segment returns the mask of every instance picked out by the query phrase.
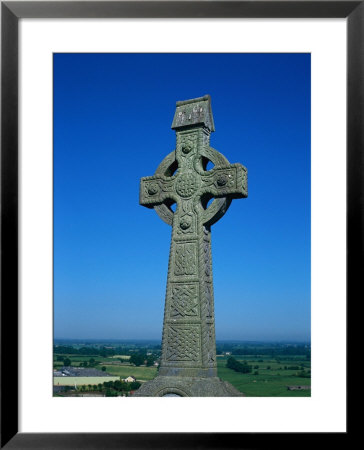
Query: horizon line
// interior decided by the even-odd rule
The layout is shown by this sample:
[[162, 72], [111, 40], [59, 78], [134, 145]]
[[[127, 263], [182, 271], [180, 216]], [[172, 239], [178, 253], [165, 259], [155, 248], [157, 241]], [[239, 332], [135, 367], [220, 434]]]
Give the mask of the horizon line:
[[[261, 342], [280, 343], [311, 343], [311, 339], [249, 339], [238, 339], [227, 338], [223, 339], [216, 339], [216, 342], [222, 342], [220, 341], [231, 342], [246, 342], [257, 343]], [[64, 338], [54, 337], [53, 340], [66, 341], [110, 341], [108, 342], [115, 341], [151, 341], [162, 342], [162, 339], [152, 338]]]

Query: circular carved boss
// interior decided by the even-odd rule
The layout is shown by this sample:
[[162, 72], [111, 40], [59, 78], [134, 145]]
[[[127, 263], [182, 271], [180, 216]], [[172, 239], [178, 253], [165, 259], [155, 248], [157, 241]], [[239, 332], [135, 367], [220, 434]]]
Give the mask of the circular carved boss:
[[[230, 205], [231, 201], [229, 198], [224, 197], [222, 198], [218, 198], [214, 200], [204, 213], [203, 222], [207, 225], [211, 225], [220, 219], [226, 212]], [[210, 147], [201, 151], [200, 154], [212, 162], [216, 168], [229, 166], [229, 161], [219, 152], [211, 147]], [[161, 175], [165, 176], [175, 166], [176, 162], [175, 149], [165, 157], [156, 170], [155, 175]], [[161, 219], [167, 224], [172, 225], [173, 223], [173, 211], [164, 204], [153, 207]]]
[[181, 218], [180, 225], [181, 229], [186, 230], [190, 227], [192, 223], [192, 218], [188, 215], [186, 215]]
[[228, 181], [228, 176], [225, 174], [220, 174], [217, 179], [217, 185], [221, 187], [226, 185]]
[[158, 184], [154, 182], [155, 183], [150, 183], [147, 189], [147, 191], [149, 195], [153, 195], [157, 194], [159, 189]]
[[196, 178], [194, 174], [181, 174], [177, 180], [176, 185], [176, 190], [179, 195], [184, 198], [187, 198], [191, 196], [196, 192], [197, 188], [197, 182]]

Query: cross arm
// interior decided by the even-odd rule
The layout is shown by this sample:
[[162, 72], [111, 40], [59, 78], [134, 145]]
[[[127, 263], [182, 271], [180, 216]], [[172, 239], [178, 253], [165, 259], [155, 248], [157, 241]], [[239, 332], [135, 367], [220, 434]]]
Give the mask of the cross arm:
[[239, 198], [245, 198], [248, 196], [247, 183], [247, 169], [242, 165], [237, 163], [224, 167], [214, 168], [207, 174], [202, 176], [202, 189], [203, 193], [210, 194], [216, 198], [222, 197]]
[[169, 199], [175, 200], [173, 192], [174, 177], [169, 177], [154, 175], [155, 176], [145, 177], [141, 178], [140, 185], [139, 201], [140, 205], [145, 206], [149, 208], [159, 205]]

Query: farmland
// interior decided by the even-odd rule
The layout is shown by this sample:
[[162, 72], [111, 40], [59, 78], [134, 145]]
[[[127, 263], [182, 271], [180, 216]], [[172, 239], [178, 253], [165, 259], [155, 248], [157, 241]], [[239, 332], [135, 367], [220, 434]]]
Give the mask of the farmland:
[[[311, 372], [310, 349], [309, 344], [274, 344], [217, 342], [217, 368], [218, 376], [223, 380], [229, 382], [246, 396], [251, 397], [307, 397], [311, 395]], [[160, 357], [160, 343], [152, 342], [131, 342], [123, 344], [105, 343], [76, 344], [66, 342], [55, 346], [53, 362], [55, 371], [54, 386], [97, 385], [107, 382], [122, 380], [130, 376], [134, 377], [139, 383], [151, 380], [157, 376], [158, 372], [157, 364]], [[240, 372], [226, 366], [229, 358], [233, 358], [238, 364], [246, 362], [245, 366], [249, 366], [249, 373]], [[65, 365], [80, 371], [81, 376], [55, 376]], [[89, 376], [83, 377], [81, 372], [87, 368]], [[104, 376], [92, 376], [92, 370], [97, 373]]]
[[106, 372], [112, 375], [116, 375], [122, 378], [125, 378], [130, 375], [134, 376], [138, 381], [145, 381], [153, 379], [157, 376], [157, 367], [147, 367], [143, 366], [139, 367], [132, 366], [128, 364], [129, 365], [106, 365]]
[[[61, 356], [67, 357], [71, 362], [71, 366], [80, 366], [81, 363], [89, 362], [90, 358], [93, 358], [97, 364], [101, 366], [105, 363], [107, 364], [111, 360], [108, 358], [102, 357], [94, 355], [95, 356], [85, 356], [79, 355], [75, 356], [75, 355], [66, 354]], [[60, 356], [56, 354], [54, 356], [53, 366], [55, 369], [64, 366], [64, 362], [59, 360], [58, 362], [56, 358]]]
[[97, 384], [111, 381], [115, 381], [121, 379], [118, 377], [112, 377], [108, 376], [110, 377], [54, 377], [54, 385], [57, 386], [72, 386], [77, 385], [75, 386], [90, 385], [97, 385]]
[[[278, 361], [268, 358], [261, 358], [255, 359], [251, 357], [242, 358], [236, 355], [236, 359], [241, 361], [245, 360], [248, 364], [253, 366], [252, 373], [238, 373], [226, 367], [227, 356], [217, 357], [218, 375], [222, 380], [229, 382], [246, 396], [253, 397], [306, 397], [311, 395], [310, 389], [300, 390], [288, 390], [287, 386], [311, 386], [311, 379], [307, 376], [310, 369], [310, 362], [305, 359], [303, 360], [298, 358], [286, 360], [282, 359]], [[302, 371], [304, 366], [306, 375], [305, 377], [298, 376]], [[298, 367], [298, 369], [288, 369], [291, 367]]]
[[71, 396], [129, 396], [131, 391], [139, 388], [140, 383], [153, 379], [157, 374], [157, 367], [155, 363], [158, 359], [160, 354], [158, 345], [147, 343], [124, 343], [118, 346], [96, 342], [88, 343], [61, 342], [54, 345], [53, 362], [54, 373], [53, 377], [54, 395], [58, 397]]

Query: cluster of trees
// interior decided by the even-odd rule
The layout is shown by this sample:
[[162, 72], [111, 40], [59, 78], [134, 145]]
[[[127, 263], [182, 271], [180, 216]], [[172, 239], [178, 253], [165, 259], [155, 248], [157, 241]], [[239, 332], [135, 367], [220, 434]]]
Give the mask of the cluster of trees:
[[243, 373], [251, 373], [252, 371], [252, 366], [248, 365], [246, 361], [241, 362], [237, 360], [233, 357], [229, 357], [227, 360], [226, 367], [238, 372]]
[[[141, 383], [137, 381], [129, 383], [119, 380], [114, 381], [110, 381], [93, 385], [92, 384], [79, 386], [78, 390], [81, 392], [94, 391], [101, 392], [105, 393], [105, 396], [117, 396], [121, 393], [126, 393], [127, 394], [131, 391], [137, 390], [141, 385]], [[74, 388], [70, 386], [66, 386], [65, 391], [73, 390]]]
[[119, 348], [119, 353], [117, 353], [116, 349], [112, 348], [100, 347], [101, 348], [93, 347], [84, 347], [78, 348], [71, 346], [63, 346], [54, 346], [54, 353], [60, 355], [64, 354], [71, 355], [81, 355], [100, 356], [104, 357], [113, 356], [120, 353], [121, 350]]
[[141, 385], [141, 383], [137, 381], [128, 383], [117, 380], [118, 381], [111, 382], [113, 381], [103, 383], [104, 387], [106, 388], [105, 393], [106, 396], [117, 396], [121, 393], [128, 393], [131, 391], [137, 390]]
[[[98, 362], [93, 358], [90, 358], [89, 361], [84, 361], [80, 362], [79, 366], [82, 367], [89, 368], [93, 368], [97, 366], [98, 366]], [[61, 356], [57, 356], [57, 361], [59, 361], [63, 362], [63, 365], [66, 366], [72, 366], [72, 362], [70, 358]], [[102, 365], [101, 369], [102, 371], [106, 371], [106, 367]]]
[[270, 357], [274, 358], [279, 355], [285, 356], [290, 355], [302, 355], [306, 356], [306, 359], [310, 359], [311, 351], [309, 344], [298, 344], [294, 345], [280, 344], [273, 344], [247, 345], [228, 343], [218, 343], [217, 346], [217, 354], [221, 354], [225, 352], [230, 352], [234, 355], [254, 355], [256, 358], [259, 355], [271, 356]]
[[57, 356], [57, 361], [63, 362], [63, 365], [66, 366], [71, 366], [72, 364], [71, 360], [67, 357]]
[[157, 356], [152, 354], [148, 355], [144, 354], [146, 353], [141, 353], [137, 352], [139, 353], [133, 353], [130, 358], [129, 360], [130, 364], [135, 364], [133, 365], [138, 366], [146, 364], [146, 366], [152, 366], [154, 363]]
[[[153, 365], [156, 360], [160, 356], [156, 354], [148, 354], [141, 352], [133, 352], [130, 357], [129, 362], [134, 365], [137, 366], [145, 365], [149, 367]], [[97, 366], [99, 364], [94, 358], [90, 358], [89, 361], [83, 361], [78, 365], [81, 367], [88, 367], [92, 368]], [[73, 361], [67, 356], [57, 355], [57, 361], [62, 361], [64, 366], [71, 366]], [[124, 362], [124, 359], [120, 359], [121, 362]], [[101, 370], [106, 370], [103, 366]]]
[[305, 378], [311, 378], [311, 371], [309, 370], [305, 371], [304, 369], [299, 372], [295, 374], [295, 376]]
[[151, 351], [152, 352], [158, 354], [160, 353], [160, 346], [153, 346], [153, 348], [145, 347], [144, 346], [136, 347], [135, 345], [125, 346], [112, 347], [100, 346], [84, 346], [79, 348], [74, 346], [68, 345], [54, 345], [54, 354], [61, 355], [72, 355], [93, 356], [97, 356], [108, 357], [123, 354], [131, 354], [135, 352], [143, 353], [145, 354]]
[[88, 367], [92, 368], [98, 365], [98, 363], [94, 358], [90, 358], [89, 361], [84, 361], [80, 363], [80, 367]]

